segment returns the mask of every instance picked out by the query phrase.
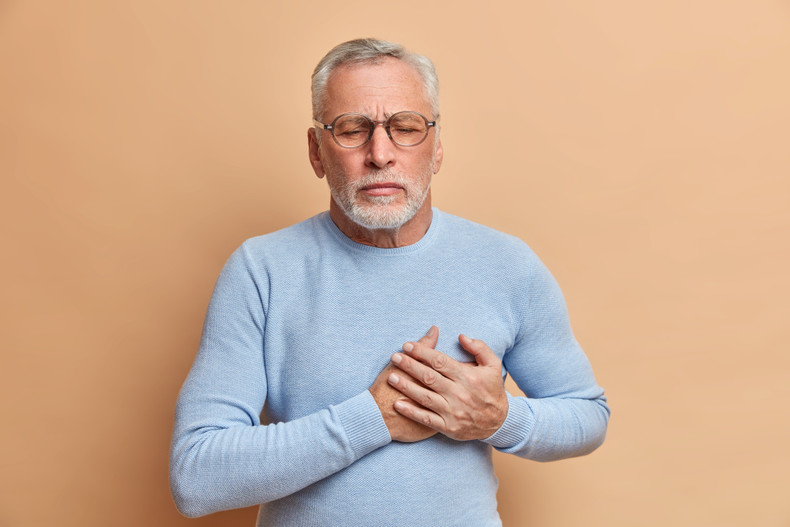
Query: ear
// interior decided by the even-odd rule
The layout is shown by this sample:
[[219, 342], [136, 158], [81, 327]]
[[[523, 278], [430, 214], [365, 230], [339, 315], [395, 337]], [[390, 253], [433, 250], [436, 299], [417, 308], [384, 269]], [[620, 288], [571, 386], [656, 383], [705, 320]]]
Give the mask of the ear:
[[316, 135], [317, 131], [314, 126], [307, 130], [308, 146], [309, 160], [317, 177], [320, 179], [324, 177], [325, 173], [321, 159], [320, 146], [317, 140]]
[[435, 151], [433, 167], [433, 173], [434, 175], [438, 173], [442, 163], [443, 157], [443, 149], [441, 139], [437, 139], [436, 149]]

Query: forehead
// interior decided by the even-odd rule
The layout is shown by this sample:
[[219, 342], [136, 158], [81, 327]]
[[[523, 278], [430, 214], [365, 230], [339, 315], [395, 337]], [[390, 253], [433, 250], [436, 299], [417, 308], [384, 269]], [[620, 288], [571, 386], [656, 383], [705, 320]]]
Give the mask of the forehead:
[[327, 118], [349, 112], [362, 113], [379, 119], [396, 112], [406, 110], [418, 111], [427, 115], [430, 114], [430, 107], [422, 78], [413, 67], [398, 59], [388, 57], [375, 64], [346, 64], [339, 67], [330, 75], [327, 85], [325, 110]]

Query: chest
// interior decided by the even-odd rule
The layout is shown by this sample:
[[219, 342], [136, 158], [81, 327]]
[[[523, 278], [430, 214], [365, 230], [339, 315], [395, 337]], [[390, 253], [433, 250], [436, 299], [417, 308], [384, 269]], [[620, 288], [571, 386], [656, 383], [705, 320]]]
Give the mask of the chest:
[[440, 268], [399, 266], [355, 267], [352, 262], [349, 266], [316, 266], [303, 276], [273, 277], [270, 285], [263, 352], [267, 378], [267, 414], [275, 420], [293, 419], [355, 396], [367, 388], [405, 342], [419, 339], [434, 324], [440, 329], [437, 349], [460, 361], [471, 361], [472, 357], [460, 347], [457, 336], [461, 333], [484, 340], [500, 358], [513, 344], [517, 330], [513, 304], [506, 291], [500, 291], [495, 283], [478, 282]]

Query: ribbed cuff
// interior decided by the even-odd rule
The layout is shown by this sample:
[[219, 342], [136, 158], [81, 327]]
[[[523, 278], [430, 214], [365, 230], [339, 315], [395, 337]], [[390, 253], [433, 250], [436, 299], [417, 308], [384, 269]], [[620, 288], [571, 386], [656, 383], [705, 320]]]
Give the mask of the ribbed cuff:
[[498, 449], [507, 449], [523, 442], [530, 435], [534, 422], [534, 416], [531, 410], [522, 398], [515, 397], [507, 392], [508, 402], [508, 413], [505, 420], [499, 429], [493, 434], [482, 441]]
[[352, 449], [357, 459], [391, 442], [391, 438], [378, 406], [369, 391], [366, 390], [360, 394], [333, 407], [338, 415]]

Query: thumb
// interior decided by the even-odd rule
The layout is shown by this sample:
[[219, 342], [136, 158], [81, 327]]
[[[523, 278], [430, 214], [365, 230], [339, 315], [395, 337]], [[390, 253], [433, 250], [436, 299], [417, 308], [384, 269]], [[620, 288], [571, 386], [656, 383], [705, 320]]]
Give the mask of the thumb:
[[464, 350], [465, 350], [473, 355], [478, 365], [483, 366], [500, 365], [500, 359], [482, 340], [470, 338], [462, 333], [459, 337], [459, 342]]
[[424, 336], [420, 338], [417, 342], [425, 346], [435, 349], [438, 341], [439, 332], [438, 328], [434, 325], [428, 331]]

